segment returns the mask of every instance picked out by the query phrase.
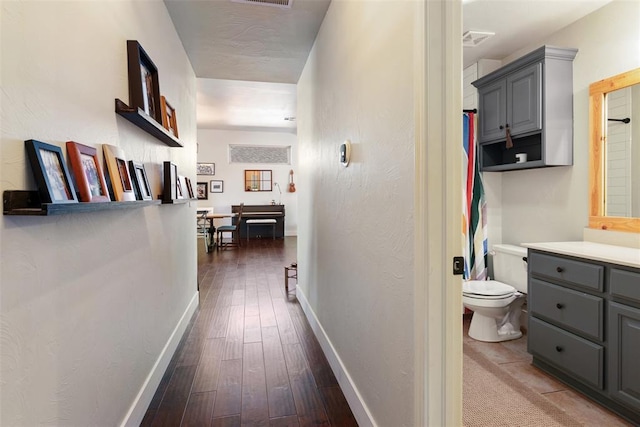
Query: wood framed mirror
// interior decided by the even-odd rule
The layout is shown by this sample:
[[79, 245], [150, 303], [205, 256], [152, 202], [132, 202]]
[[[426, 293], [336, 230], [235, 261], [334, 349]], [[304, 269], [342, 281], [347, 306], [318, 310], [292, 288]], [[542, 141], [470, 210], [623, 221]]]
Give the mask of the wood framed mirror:
[[591, 84], [589, 92], [590, 154], [590, 199], [589, 228], [640, 233], [640, 68], [632, 70]]
[[245, 191], [272, 191], [272, 170], [245, 170]]

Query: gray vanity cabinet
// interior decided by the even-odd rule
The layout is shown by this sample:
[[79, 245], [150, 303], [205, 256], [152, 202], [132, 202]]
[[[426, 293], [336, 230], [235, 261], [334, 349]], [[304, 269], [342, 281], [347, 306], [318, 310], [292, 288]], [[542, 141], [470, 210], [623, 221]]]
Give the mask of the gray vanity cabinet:
[[[572, 62], [577, 52], [577, 49], [569, 49], [544, 46], [471, 83], [478, 89], [478, 137], [481, 168], [485, 171], [502, 171], [550, 166], [571, 165], [573, 161], [573, 83]], [[516, 163], [516, 156], [519, 152], [527, 155], [527, 162]], [[513, 148], [506, 147], [507, 129], [513, 143]]]
[[639, 270], [603, 262], [566, 256], [529, 249], [528, 260], [528, 298], [529, 316], [528, 351], [532, 354], [534, 365], [553, 375], [636, 424], [640, 424], [640, 274]]

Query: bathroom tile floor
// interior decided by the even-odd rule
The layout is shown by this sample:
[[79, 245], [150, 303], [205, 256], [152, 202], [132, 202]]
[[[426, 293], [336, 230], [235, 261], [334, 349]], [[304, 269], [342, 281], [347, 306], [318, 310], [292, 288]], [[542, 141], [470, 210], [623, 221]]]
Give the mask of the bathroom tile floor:
[[532, 365], [532, 357], [527, 351], [526, 335], [519, 339], [497, 343], [487, 343], [474, 340], [468, 336], [468, 329], [472, 315], [463, 315], [463, 341], [481, 353], [510, 374], [516, 376], [527, 387], [540, 394], [572, 416], [574, 420], [586, 426], [601, 427], [634, 426], [608, 410], [545, 373]]

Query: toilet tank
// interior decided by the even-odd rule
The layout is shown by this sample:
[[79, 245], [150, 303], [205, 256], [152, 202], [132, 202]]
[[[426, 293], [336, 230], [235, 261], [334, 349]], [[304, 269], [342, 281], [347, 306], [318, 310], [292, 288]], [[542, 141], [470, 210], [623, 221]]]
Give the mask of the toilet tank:
[[527, 249], [519, 246], [504, 244], [497, 244], [493, 246], [494, 257], [493, 255], [493, 263], [494, 279], [512, 286], [517, 290], [523, 293], [528, 293], [527, 282], [527, 263], [522, 259], [527, 257]]

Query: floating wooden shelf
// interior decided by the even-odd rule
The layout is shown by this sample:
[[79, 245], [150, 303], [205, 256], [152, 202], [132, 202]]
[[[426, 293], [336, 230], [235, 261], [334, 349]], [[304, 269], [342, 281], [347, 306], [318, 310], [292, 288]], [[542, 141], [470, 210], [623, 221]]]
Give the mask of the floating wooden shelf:
[[172, 147], [183, 147], [183, 144], [173, 135], [153, 118], [148, 115], [138, 108], [134, 108], [130, 107], [121, 100], [116, 98], [115, 101], [115, 112], [138, 127], [156, 138], [165, 144]]
[[3, 192], [3, 215], [10, 215], [45, 216], [72, 213], [93, 212], [111, 210], [133, 209], [160, 204], [160, 200], [114, 202], [100, 202], [94, 203], [90, 202], [68, 203], [41, 203], [39, 195], [37, 191], [20, 190], [12, 190]]
[[185, 203], [195, 201], [196, 203], [198, 199], [194, 199], [181, 199], [165, 200], [161, 200], [161, 203], [164, 204], [183, 204]]

